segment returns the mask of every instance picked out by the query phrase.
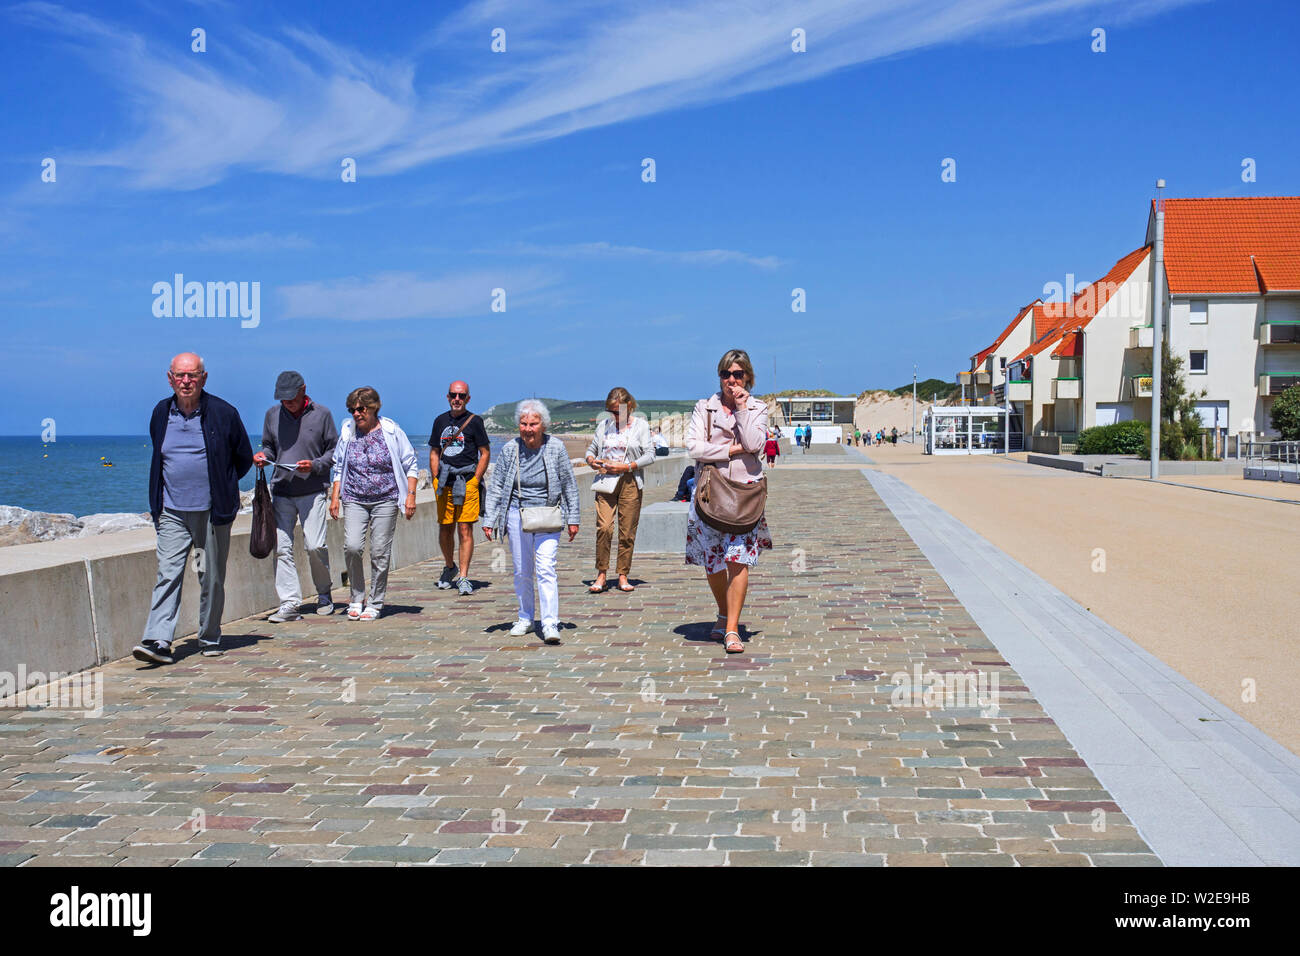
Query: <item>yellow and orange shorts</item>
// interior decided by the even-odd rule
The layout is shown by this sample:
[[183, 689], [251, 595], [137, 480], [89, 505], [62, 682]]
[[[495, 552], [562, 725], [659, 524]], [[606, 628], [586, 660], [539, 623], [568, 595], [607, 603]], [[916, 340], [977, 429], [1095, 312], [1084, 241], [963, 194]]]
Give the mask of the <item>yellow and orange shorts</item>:
[[481, 511], [480, 504], [479, 481], [475, 478], [468, 478], [466, 482], [464, 501], [460, 506], [453, 503], [450, 489], [439, 490], [437, 494], [437, 504], [439, 523], [445, 525], [462, 522], [473, 523], [479, 521]]

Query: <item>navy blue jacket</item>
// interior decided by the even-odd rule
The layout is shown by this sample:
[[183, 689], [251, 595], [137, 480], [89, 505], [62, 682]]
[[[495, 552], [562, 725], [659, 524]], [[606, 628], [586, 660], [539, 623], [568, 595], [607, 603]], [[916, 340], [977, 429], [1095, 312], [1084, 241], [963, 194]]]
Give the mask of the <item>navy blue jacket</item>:
[[[239, 481], [253, 466], [253, 454], [249, 438], [237, 410], [227, 402], [204, 391], [200, 395], [200, 414], [202, 419], [211, 499], [211, 519], [213, 526], [232, 523], [239, 509]], [[175, 396], [170, 396], [156, 404], [151, 417], [149, 432], [153, 447], [149, 491], [151, 515], [156, 526], [163, 509], [162, 449], [168, 422], [169, 411]]]

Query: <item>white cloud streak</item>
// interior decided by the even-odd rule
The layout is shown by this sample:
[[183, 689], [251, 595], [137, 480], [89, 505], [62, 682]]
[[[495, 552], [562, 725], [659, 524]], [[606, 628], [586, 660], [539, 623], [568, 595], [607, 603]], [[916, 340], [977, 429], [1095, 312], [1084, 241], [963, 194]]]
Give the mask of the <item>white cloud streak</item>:
[[[476, 0], [444, 20], [405, 56], [373, 58], [308, 29], [286, 29], [274, 38], [231, 26], [224, 31], [223, 45], [200, 57], [42, 0], [14, 5], [7, 12], [29, 28], [69, 36], [115, 88], [135, 136], [104, 152], [85, 151], [77, 158], [84, 163], [129, 170], [132, 183], [140, 188], [187, 189], [214, 183], [242, 169], [321, 178], [337, 177], [342, 156], [356, 158], [360, 176], [395, 174], [449, 157], [540, 142], [584, 130], [816, 79], [846, 68], [913, 51], [990, 36], [1021, 44], [1078, 33], [1102, 18], [1113, 25], [1203, 0], [749, 0], [689, 0], [645, 5], [587, 0]], [[507, 28], [507, 53], [489, 53], [489, 33], [495, 25]], [[806, 30], [808, 53], [791, 52], [791, 29]], [[433, 71], [442, 76], [416, 87], [415, 76]]]
[[[742, 264], [769, 270], [785, 265], [785, 261], [773, 256], [755, 256], [741, 251], [718, 249], [676, 251], [660, 250], [636, 246], [618, 245], [603, 241], [583, 243], [549, 245], [517, 244], [506, 247], [503, 252], [518, 255], [563, 258], [607, 258], [642, 259], [688, 265], [701, 265]], [[477, 250], [484, 253], [490, 250]]]
[[533, 270], [503, 274], [499, 272], [480, 272], [430, 278], [408, 272], [383, 273], [367, 278], [352, 277], [284, 286], [279, 289], [284, 307], [282, 316], [287, 319], [317, 318], [356, 321], [425, 318], [432, 319], [461, 317], [472, 315], [491, 316], [492, 289], [505, 288], [507, 312], [535, 293], [552, 285], [555, 278], [546, 272]]

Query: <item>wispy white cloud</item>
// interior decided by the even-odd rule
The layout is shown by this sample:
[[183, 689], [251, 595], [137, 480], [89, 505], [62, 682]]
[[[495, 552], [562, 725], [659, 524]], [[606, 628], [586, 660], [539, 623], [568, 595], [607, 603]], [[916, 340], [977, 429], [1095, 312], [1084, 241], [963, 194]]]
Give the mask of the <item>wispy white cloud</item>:
[[[511, 254], [563, 258], [607, 258], [646, 259], [664, 262], [693, 265], [715, 265], [737, 263], [771, 270], [787, 263], [775, 256], [756, 256], [736, 250], [714, 249], [676, 251], [662, 250], [599, 241], [585, 243], [544, 245], [521, 243], [508, 246], [501, 251]], [[476, 250], [482, 254], [491, 250]]]
[[[838, 70], [929, 47], [992, 36], [1011, 43], [1041, 42], [1097, 22], [1120, 23], [1204, 0], [679, 0], [671, 5], [579, 0], [474, 0], [413, 42], [409, 55], [375, 58], [312, 31], [290, 28], [273, 37], [229, 27], [224, 46], [200, 57], [157, 43], [97, 18], [40, 0], [16, 5], [8, 13], [27, 25], [71, 37], [117, 89], [135, 137], [81, 160], [129, 170], [136, 185], [148, 188], [195, 188], [244, 169], [316, 177], [337, 176], [342, 156], [357, 158], [360, 176], [393, 174], [453, 156], [544, 141], [583, 130], [816, 79]], [[489, 31], [499, 25], [507, 30], [507, 53], [489, 53]], [[791, 30], [806, 31], [807, 53], [791, 52]], [[437, 72], [444, 78], [416, 86], [416, 71]]]
[[207, 236], [192, 240], [165, 240], [158, 245], [159, 252], [242, 253], [256, 253], [313, 248], [314, 243], [310, 240], [297, 234], [279, 235], [264, 232], [252, 235], [232, 237], [215, 237]]
[[481, 272], [428, 278], [411, 272], [390, 272], [364, 278], [353, 277], [296, 284], [279, 288], [284, 305], [283, 316], [290, 319], [307, 318], [339, 319], [352, 321], [423, 318], [451, 318], [474, 314], [490, 316], [493, 290], [499, 288], [505, 289], [507, 309], [527, 302], [529, 297], [551, 286], [556, 279], [540, 269], [509, 272]]

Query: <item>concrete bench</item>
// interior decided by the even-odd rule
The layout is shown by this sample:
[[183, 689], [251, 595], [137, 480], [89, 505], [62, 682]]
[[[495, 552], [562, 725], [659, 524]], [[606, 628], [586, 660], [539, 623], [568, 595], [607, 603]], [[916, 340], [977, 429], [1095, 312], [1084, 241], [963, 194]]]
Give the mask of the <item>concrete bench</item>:
[[640, 513], [635, 546], [636, 553], [673, 553], [684, 554], [689, 503], [670, 501], [644, 506]]

